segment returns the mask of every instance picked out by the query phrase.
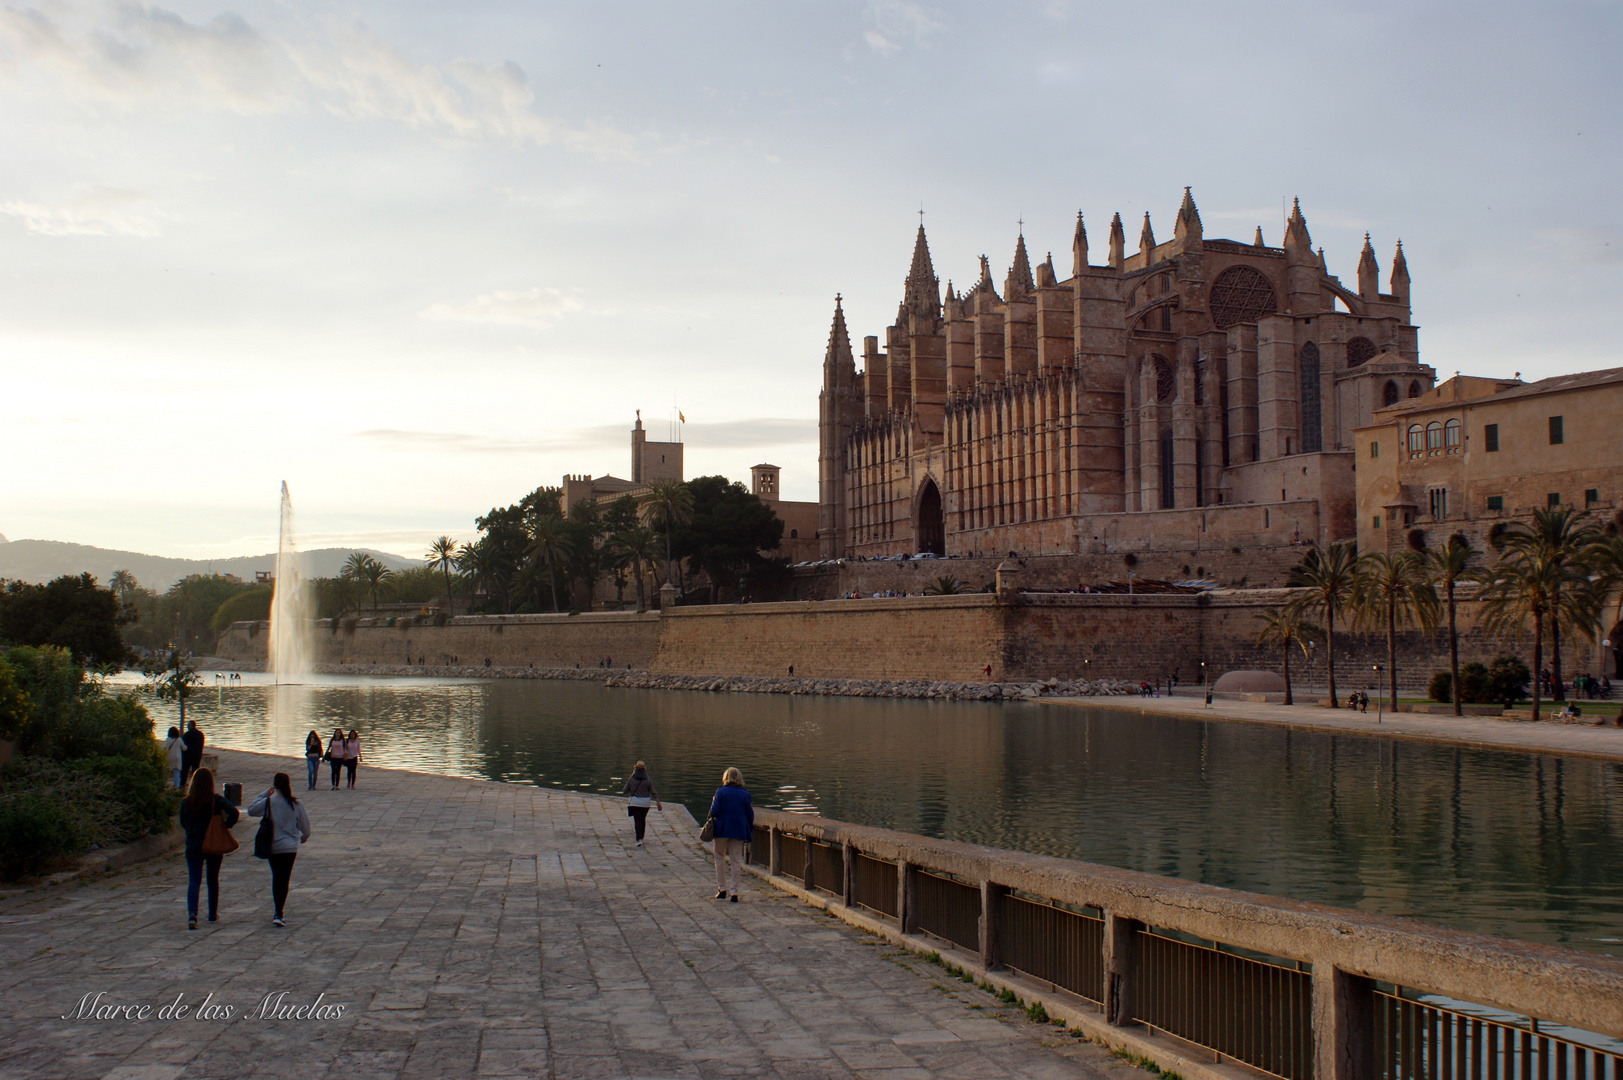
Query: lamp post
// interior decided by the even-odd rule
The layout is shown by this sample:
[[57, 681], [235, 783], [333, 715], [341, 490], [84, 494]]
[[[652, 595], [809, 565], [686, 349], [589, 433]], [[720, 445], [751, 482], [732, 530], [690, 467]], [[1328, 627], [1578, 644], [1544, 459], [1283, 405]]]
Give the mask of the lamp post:
[[1205, 707], [1209, 708], [1212, 702], [1212, 694], [1210, 688], [1206, 661], [1201, 659], [1200, 663], [1202, 672], [1204, 693]]
[[1377, 663], [1371, 666], [1377, 675], [1378, 683], [1378, 716], [1377, 720], [1378, 724], [1382, 722], [1382, 710], [1384, 706], [1384, 677], [1380, 663]]

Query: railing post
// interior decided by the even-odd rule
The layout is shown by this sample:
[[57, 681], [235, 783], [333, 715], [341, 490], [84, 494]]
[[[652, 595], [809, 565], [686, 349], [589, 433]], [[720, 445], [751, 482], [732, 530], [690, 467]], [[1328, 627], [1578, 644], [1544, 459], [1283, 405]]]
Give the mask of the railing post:
[[842, 903], [849, 908], [854, 907], [857, 850], [851, 844], [841, 841], [843, 872]]
[[1000, 944], [999, 935], [1001, 920], [1002, 897], [1009, 891], [1007, 887], [984, 880], [981, 885], [982, 911], [980, 921], [981, 962], [984, 969], [990, 971], [1000, 965]]
[[898, 921], [902, 934], [916, 934], [918, 930], [918, 866], [906, 861], [899, 861], [897, 871], [898, 890], [897, 907], [899, 916]]
[[1315, 1080], [1370, 1080], [1374, 1075], [1374, 1015], [1375, 1003], [1372, 981], [1349, 973], [1326, 963], [1314, 964], [1312, 975], [1312, 1011]]
[[768, 870], [770, 875], [777, 876], [781, 873], [782, 861], [781, 834], [777, 826], [769, 826]]
[[1131, 984], [1135, 973], [1137, 933], [1143, 928], [1143, 924], [1106, 911], [1103, 935], [1103, 965], [1105, 977], [1104, 998], [1105, 1021], [1116, 1026], [1124, 1026], [1132, 1022]]

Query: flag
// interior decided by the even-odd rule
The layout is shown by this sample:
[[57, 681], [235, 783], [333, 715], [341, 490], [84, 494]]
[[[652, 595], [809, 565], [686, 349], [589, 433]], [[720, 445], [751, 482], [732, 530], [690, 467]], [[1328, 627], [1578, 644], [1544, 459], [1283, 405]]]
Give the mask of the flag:
[[679, 411], [679, 422], [686, 424], [685, 423], [685, 416]]

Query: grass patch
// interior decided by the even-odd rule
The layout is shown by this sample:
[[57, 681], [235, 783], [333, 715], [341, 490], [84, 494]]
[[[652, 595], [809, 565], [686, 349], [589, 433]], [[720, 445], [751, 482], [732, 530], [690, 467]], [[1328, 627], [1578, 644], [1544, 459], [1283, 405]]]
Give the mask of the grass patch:
[[1050, 1017], [1044, 1004], [1040, 1001], [1033, 1001], [1025, 1009], [1027, 1019], [1033, 1023], [1046, 1024], [1050, 1022]]
[[1113, 1050], [1114, 1056], [1165, 1080], [1184, 1080], [1180, 1073], [1170, 1070], [1165, 1070], [1152, 1060], [1142, 1055], [1123, 1047]]

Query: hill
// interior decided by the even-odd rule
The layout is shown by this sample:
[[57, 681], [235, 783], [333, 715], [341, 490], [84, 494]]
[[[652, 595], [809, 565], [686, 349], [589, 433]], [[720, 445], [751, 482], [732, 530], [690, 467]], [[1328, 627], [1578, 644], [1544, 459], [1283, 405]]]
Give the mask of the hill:
[[[0, 544], [0, 577], [43, 583], [67, 573], [75, 575], [89, 571], [104, 585], [116, 570], [129, 569], [143, 586], [163, 593], [176, 581], [193, 574], [230, 574], [252, 582], [256, 571], [274, 571], [275, 553], [210, 560], [172, 558], [64, 542], [39, 540], [18, 540]], [[307, 575], [314, 577], [335, 577], [346, 560], [357, 550], [370, 555], [394, 570], [422, 565], [421, 561], [369, 549], [325, 548], [303, 552]]]

